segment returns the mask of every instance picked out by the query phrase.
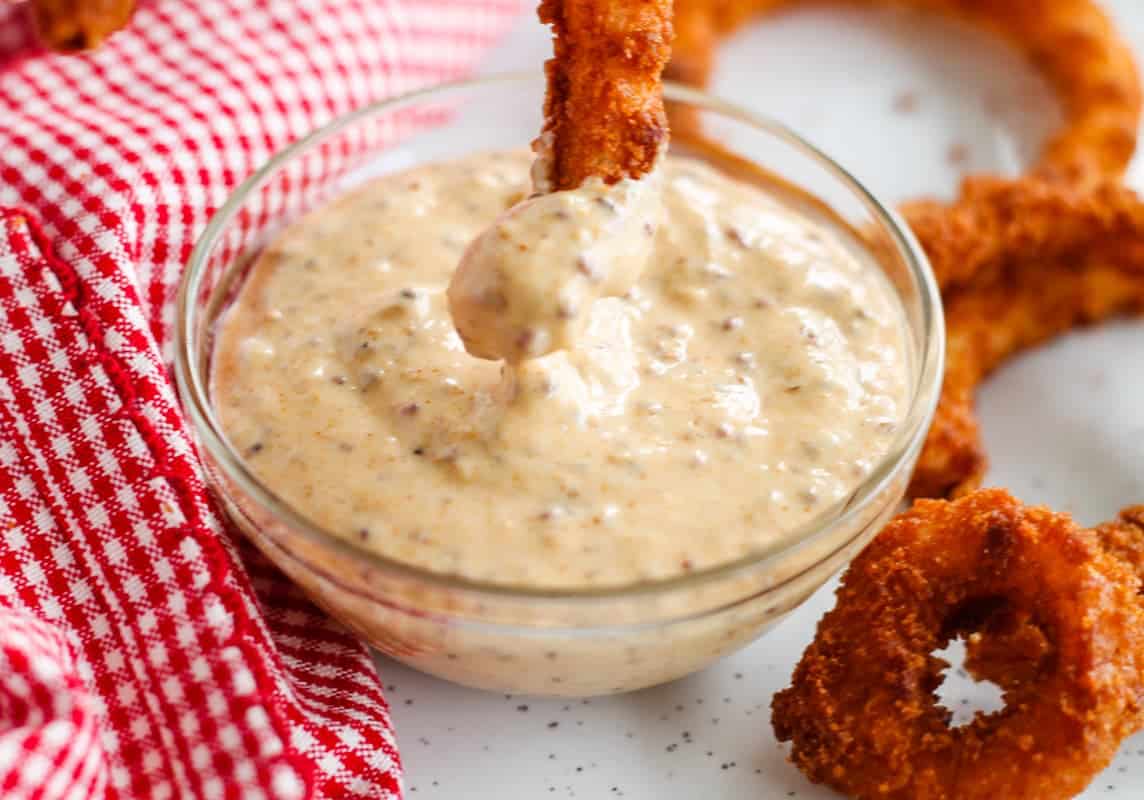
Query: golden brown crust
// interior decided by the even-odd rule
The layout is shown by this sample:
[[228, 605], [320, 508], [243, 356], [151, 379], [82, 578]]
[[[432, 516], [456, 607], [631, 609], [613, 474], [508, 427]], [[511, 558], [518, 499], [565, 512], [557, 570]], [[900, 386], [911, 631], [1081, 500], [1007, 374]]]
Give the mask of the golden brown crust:
[[1096, 323], [1119, 314], [1144, 311], [1144, 203], [1129, 189], [1110, 183], [1082, 191], [1032, 177], [1018, 181], [980, 178], [968, 181], [956, 205], [907, 214], [940, 279], [947, 287], [943, 294], [946, 309], [947, 363], [940, 405], [908, 490], [912, 497], [957, 496], [979, 486], [988, 464], [973, 406], [977, 385], [1008, 358], [1078, 326]]
[[32, 0], [29, 7], [37, 33], [46, 46], [59, 51], [70, 52], [92, 49], [99, 46], [108, 36], [126, 26], [129, 22], [135, 6], [134, 0]]
[[1114, 181], [1103, 181], [1083, 189], [1060, 182], [1033, 177], [1012, 179], [982, 176], [966, 179], [956, 200], [949, 204], [928, 200], [906, 202], [901, 211], [927, 253], [942, 291], [956, 290], [972, 282], [988, 281], [1000, 269], [1016, 262], [1055, 263], [1071, 252], [1089, 252], [1094, 245], [1116, 244], [1108, 250], [1123, 251], [1129, 260], [1144, 262], [1140, 243], [1144, 241], [1144, 203], [1133, 191]]
[[[1046, 145], [1036, 171], [1045, 176], [1082, 183], [1123, 173], [1135, 150], [1142, 103], [1140, 81], [1130, 46], [1120, 37], [1108, 15], [1092, 0], [1024, 0], [1015, 3], [998, 0], [847, 0], [850, 4], [907, 8], [943, 13], [1000, 35], [1018, 49], [1052, 85], [1060, 101], [1065, 125]], [[813, 0], [676, 0], [677, 43], [668, 77], [702, 87], [710, 78], [714, 50], [719, 38], [757, 15], [804, 4]], [[685, 116], [672, 124], [692, 124]]]
[[554, 33], [554, 56], [546, 66], [548, 82], [540, 156], [549, 160], [545, 188], [551, 190], [574, 189], [593, 176], [610, 182], [643, 176], [652, 168], [667, 139], [667, 123], [663, 105], [661, 75], [670, 54], [672, 37], [671, 0], [542, 0], [539, 11], [541, 20], [551, 25]]
[[[1035, 680], [1051, 648], [1043, 632], [1029, 616], [1010, 613], [996, 616], [988, 622], [988, 635], [967, 637], [964, 669], [977, 680], [992, 682], [1001, 687], [1008, 687]], [[1084, 534], [1093, 538], [1101, 549], [1129, 568], [1138, 580], [1144, 580], [1144, 506], [1134, 506], [1123, 510], [1116, 520], [1098, 525]]]
[[[811, 780], [829, 785], [851, 797], [887, 800], [1052, 800], [1074, 796], [1112, 759], [1122, 738], [1135, 730], [1144, 653], [1144, 608], [1137, 600], [1138, 581], [1129, 568], [1109, 555], [1066, 516], [1023, 506], [1002, 490], [986, 490], [954, 502], [922, 501], [893, 521], [854, 562], [842, 579], [834, 609], [825, 615], [793, 675], [791, 687], [774, 696], [772, 721], [779, 740], [792, 742], [791, 759]], [[1005, 709], [953, 729], [935, 694], [947, 665], [932, 655], [953, 637], [990, 632], [990, 621], [1008, 615], [1033, 621], [1051, 652], [1026, 673], [1026, 679], [1004, 686]]]
[[1123, 509], [1115, 520], [1101, 524], [1092, 529], [1092, 533], [1096, 538], [1102, 548], [1127, 565], [1144, 581], [1144, 504]]

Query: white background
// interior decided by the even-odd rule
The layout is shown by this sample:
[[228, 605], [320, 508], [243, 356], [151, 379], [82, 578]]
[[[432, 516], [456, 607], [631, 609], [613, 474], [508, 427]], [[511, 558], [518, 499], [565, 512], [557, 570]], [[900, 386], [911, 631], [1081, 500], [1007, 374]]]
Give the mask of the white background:
[[[530, 800], [537, 798], [729, 799], [828, 798], [834, 794], [805, 782], [773, 739], [769, 722], [769, 698], [785, 684], [820, 615], [832, 602], [830, 585], [762, 640], [703, 673], [670, 685], [624, 696], [586, 701], [560, 701], [487, 694], [451, 686], [379, 657], [407, 772], [406, 787], [410, 800]], [[921, 194], [950, 195], [964, 170], [1012, 171], [1019, 168], [1053, 121], [1051, 94], [1006, 48], [927, 17], [832, 10], [799, 12], [758, 23], [723, 47], [716, 93], [786, 121], [818, 144], [890, 202]], [[1070, 336], [1014, 361], [989, 381], [979, 400], [993, 466], [987, 482], [1008, 487], [1022, 499], [1073, 512], [1083, 524], [1110, 518], [1119, 507], [1144, 501], [1144, 322], [1126, 321]], [[1116, 763], [1094, 781], [1084, 798], [1144, 798], [1144, 734], [1124, 744]], [[546, 34], [534, 21], [525, 19], [485, 66], [486, 71], [539, 68], [549, 49]], [[1139, 0], [1107, 0], [1122, 30], [1144, 55], [1144, 4]], [[952, 678], [943, 691], [948, 705], [963, 715], [988, 701], [989, 691]], [[1144, 169], [1138, 162], [1132, 182], [1144, 190]], [[915, 111], [900, 110], [906, 96], [916, 100]]]

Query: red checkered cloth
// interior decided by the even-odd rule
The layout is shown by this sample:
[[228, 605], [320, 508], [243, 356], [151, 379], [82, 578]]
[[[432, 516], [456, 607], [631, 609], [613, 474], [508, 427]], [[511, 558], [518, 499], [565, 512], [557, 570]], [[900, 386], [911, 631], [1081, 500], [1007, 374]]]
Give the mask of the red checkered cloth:
[[176, 281], [196, 235], [236, 183], [288, 142], [336, 115], [375, 99], [463, 72], [520, 10], [513, 0], [143, 0], [132, 25], [90, 56], [54, 56], [36, 49], [18, 6], [0, 2], [0, 798], [206, 798], [395, 797], [401, 794], [400, 762], [380, 684], [365, 647], [307, 603], [283, 578], [242, 543], [212, 505], [162, 355]]

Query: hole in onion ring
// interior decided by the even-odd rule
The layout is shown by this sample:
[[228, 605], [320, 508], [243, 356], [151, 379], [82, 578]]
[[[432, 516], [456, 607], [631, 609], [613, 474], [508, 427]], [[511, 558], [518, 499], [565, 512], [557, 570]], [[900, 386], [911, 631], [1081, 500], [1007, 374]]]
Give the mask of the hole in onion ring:
[[943, 650], [933, 652], [933, 656], [946, 662], [951, 666], [943, 673], [944, 679], [936, 692], [940, 704], [950, 711], [951, 716], [949, 724], [952, 729], [969, 724], [979, 714], [991, 714], [1002, 710], [1005, 705], [1001, 688], [990, 680], [977, 681], [969, 675], [964, 665], [966, 657], [966, 643], [964, 638], [953, 639]]
[[986, 597], [973, 599], [957, 610], [945, 624], [948, 641], [945, 647], [931, 654], [950, 666], [942, 672], [943, 681], [935, 691], [938, 700], [951, 714], [949, 725], [954, 728], [970, 724], [979, 714], [988, 715], [1002, 711], [1006, 705], [1004, 694], [1007, 688], [1038, 680], [1050, 666], [1051, 648], [1048, 638], [1035, 620], [1015, 613], [1002, 598]]

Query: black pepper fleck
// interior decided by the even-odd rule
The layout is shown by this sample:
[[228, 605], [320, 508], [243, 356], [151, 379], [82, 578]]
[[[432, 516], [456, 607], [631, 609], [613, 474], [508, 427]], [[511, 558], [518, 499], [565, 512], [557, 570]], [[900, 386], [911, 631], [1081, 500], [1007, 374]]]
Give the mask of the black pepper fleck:
[[584, 255], [577, 257], [576, 268], [579, 273], [583, 275], [592, 283], [597, 283], [603, 278], [600, 274], [591, 264]]
[[725, 234], [729, 240], [741, 248], [746, 248], [748, 244], [741, 230], [732, 226], [725, 229]]
[[917, 93], [913, 91], [903, 91], [894, 96], [892, 106], [894, 112], [901, 114], [907, 114], [915, 112], [918, 108], [919, 104], [919, 98]]

